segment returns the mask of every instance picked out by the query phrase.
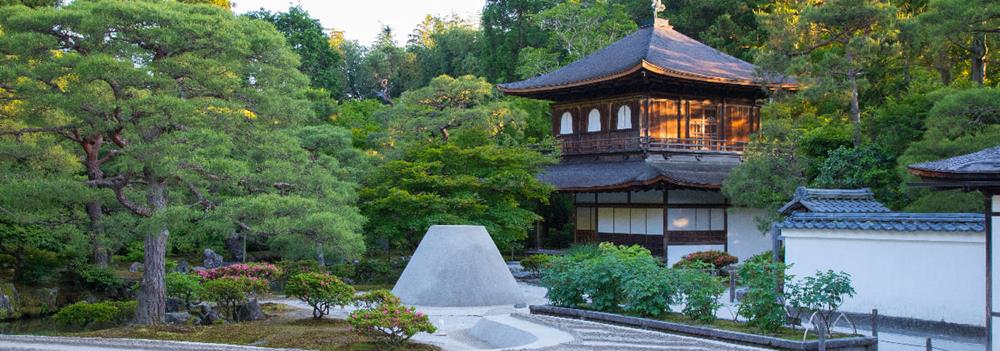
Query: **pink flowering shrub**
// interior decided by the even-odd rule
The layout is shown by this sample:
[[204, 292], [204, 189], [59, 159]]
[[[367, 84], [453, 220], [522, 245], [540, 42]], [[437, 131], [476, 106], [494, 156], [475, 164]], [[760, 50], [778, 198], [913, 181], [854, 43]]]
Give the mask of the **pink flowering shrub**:
[[354, 289], [336, 277], [328, 274], [314, 273], [301, 273], [294, 276], [288, 280], [285, 289], [285, 294], [290, 297], [295, 297], [308, 304], [313, 308], [313, 318], [320, 319], [329, 312], [330, 307], [335, 305], [343, 307], [351, 303], [354, 297]]
[[202, 278], [209, 280], [217, 279], [223, 277], [242, 277], [262, 279], [268, 281], [280, 275], [281, 271], [277, 266], [269, 263], [240, 263], [227, 266], [210, 269], [197, 272]]
[[393, 347], [400, 346], [418, 332], [434, 333], [436, 328], [425, 314], [418, 312], [412, 307], [408, 307], [397, 304], [384, 304], [375, 308], [356, 310], [350, 314], [347, 320], [354, 330], [361, 334], [372, 337]]

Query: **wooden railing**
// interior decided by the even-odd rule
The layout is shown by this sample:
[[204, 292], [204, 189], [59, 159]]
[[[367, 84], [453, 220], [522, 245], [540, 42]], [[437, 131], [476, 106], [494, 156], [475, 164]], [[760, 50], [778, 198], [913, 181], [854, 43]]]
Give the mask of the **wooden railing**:
[[684, 152], [742, 153], [746, 145], [746, 142], [728, 140], [684, 138], [658, 138], [626, 136], [594, 137], [583, 135], [585, 136], [563, 136], [559, 138], [562, 146], [563, 155], [599, 154], [646, 151], [653, 152], [667, 152], [671, 151]]

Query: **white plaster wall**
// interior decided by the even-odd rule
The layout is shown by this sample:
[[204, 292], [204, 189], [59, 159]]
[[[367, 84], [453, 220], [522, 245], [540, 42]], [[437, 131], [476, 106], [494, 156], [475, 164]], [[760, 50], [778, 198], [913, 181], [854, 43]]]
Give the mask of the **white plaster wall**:
[[770, 251], [772, 247], [771, 238], [769, 233], [763, 233], [758, 230], [754, 217], [765, 215], [764, 210], [758, 209], [733, 207], [729, 209], [727, 220], [728, 222], [728, 250], [730, 254], [739, 258], [741, 263], [750, 257], [765, 251]]
[[981, 233], [800, 230], [786, 229], [781, 232], [785, 242], [786, 262], [791, 264], [790, 273], [800, 278], [815, 274], [818, 269], [849, 272], [857, 295], [845, 301], [842, 309], [849, 312], [868, 313], [876, 307], [882, 315], [985, 326], [985, 278], [985, 235]]
[[696, 252], [713, 250], [718, 251], [724, 251], [724, 245], [669, 245], [667, 259], [668, 266], [672, 266], [682, 259], [686, 255]]

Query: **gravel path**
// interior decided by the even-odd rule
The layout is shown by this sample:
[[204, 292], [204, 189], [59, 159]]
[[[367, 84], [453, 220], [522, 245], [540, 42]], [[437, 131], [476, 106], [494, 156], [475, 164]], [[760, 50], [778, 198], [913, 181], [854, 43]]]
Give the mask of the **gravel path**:
[[636, 351], [754, 351], [763, 349], [737, 345], [664, 333], [617, 326], [580, 320], [548, 316], [520, 314], [513, 314], [515, 318], [567, 331], [576, 338], [572, 342], [535, 350], [554, 351], [572, 350], [577, 351], [606, 351], [611, 350]]

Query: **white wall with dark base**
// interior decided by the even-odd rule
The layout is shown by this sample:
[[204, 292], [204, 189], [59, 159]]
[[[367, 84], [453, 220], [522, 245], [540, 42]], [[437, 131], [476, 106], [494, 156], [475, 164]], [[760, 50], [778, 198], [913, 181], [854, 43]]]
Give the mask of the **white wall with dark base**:
[[789, 273], [799, 278], [827, 270], [842, 271], [850, 274], [857, 295], [843, 303], [842, 311], [868, 313], [877, 308], [881, 315], [978, 326], [985, 326], [985, 302], [982, 295], [985, 290], [985, 233], [965, 232], [914, 232], [783, 229], [786, 260], [791, 266]]
[[772, 247], [771, 236], [769, 233], [762, 233], [758, 228], [754, 218], [764, 216], [765, 210], [760, 209], [735, 207], [728, 210], [728, 253], [739, 258], [741, 262], [755, 255], [765, 252], [770, 252]]

